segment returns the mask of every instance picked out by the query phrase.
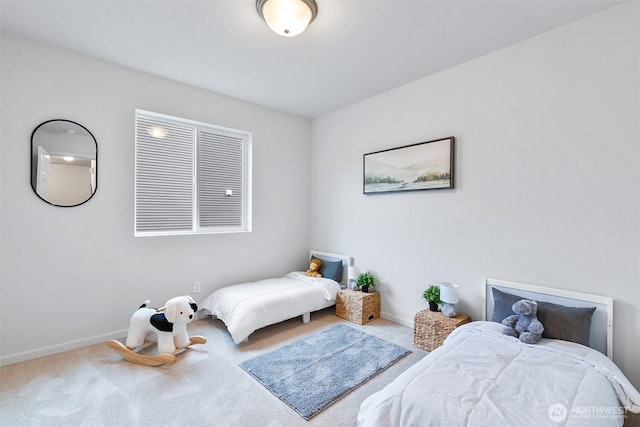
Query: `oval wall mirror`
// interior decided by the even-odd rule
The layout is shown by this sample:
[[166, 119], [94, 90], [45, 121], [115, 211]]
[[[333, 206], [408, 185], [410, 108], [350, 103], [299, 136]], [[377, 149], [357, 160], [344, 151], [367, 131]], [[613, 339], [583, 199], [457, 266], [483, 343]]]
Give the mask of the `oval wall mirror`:
[[90, 131], [80, 124], [67, 120], [57, 119], [44, 122], [35, 128], [31, 136], [31, 184], [34, 191], [41, 199], [55, 206], [70, 207], [82, 204], [89, 200], [95, 193], [97, 186], [97, 143]]

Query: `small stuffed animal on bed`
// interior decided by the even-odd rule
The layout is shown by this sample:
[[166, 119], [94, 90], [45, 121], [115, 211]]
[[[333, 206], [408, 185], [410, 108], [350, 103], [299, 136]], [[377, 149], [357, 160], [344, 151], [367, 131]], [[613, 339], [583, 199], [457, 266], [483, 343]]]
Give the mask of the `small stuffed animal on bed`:
[[319, 273], [319, 270], [322, 264], [320, 260], [316, 258], [312, 258], [310, 261], [309, 269], [305, 272], [306, 276], [315, 277], [322, 277], [322, 274]]
[[529, 344], [535, 344], [541, 339], [544, 328], [542, 324], [537, 318], [537, 302], [532, 300], [522, 299], [513, 304], [512, 309], [515, 314], [503, 319], [501, 323], [505, 326], [503, 333], [518, 338], [523, 342]]

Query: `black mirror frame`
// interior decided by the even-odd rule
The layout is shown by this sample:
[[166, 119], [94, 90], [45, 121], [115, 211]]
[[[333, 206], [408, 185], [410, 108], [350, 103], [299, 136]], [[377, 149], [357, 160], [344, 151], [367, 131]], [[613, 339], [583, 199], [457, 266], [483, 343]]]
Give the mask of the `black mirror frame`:
[[[30, 138], [30, 182], [32, 190], [36, 196], [48, 204], [54, 206], [66, 208], [71, 207], [76, 207], [86, 203], [93, 198], [97, 191], [98, 187], [98, 145], [95, 136], [84, 126], [74, 121], [65, 119], [52, 119], [40, 123], [33, 131]], [[33, 138], [37, 131], [43, 126], [52, 122], [68, 122], [78, 126], [86, 131], [93, 140], [95, 147], [95, 188], [91, 196], [80, 203], [73, 205], [59, 205], [46, 200], [38, 194], [36, 189], [34, 186], [33, 176], [38, 170], [34, 171], [33, 150]]]

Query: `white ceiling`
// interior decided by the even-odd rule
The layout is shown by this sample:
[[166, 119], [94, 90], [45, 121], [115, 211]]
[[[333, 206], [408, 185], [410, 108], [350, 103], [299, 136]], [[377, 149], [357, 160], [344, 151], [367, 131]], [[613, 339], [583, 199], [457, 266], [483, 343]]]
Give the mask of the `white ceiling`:
[[57, 1], [1, 0], [1, 32], [42, 42], [272, 108], [307, 117], [316, 117], [504, 47], [620, 3], [609, 0], [409, 0], [318, 0], [318, 17], [303, 34], [294, 38], [283, 38], [271, 32], [255, 11], [255, 0], [91, 1]]

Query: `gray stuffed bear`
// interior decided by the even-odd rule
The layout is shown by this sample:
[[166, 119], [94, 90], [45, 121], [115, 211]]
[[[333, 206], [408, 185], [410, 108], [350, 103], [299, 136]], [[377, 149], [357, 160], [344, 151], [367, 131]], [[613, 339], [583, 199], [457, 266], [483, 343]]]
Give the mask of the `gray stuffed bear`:
[[537, 318], [537, 302], [532, 300], [522, 299], [513, 304], [512, 309], [515, 314], [503, 319], [501, 323], [505, 326], [503, 333], [518, 338], [523, 342], [529, 344], [535, 344], [541, 339], [544, 328], [542, 324]]

